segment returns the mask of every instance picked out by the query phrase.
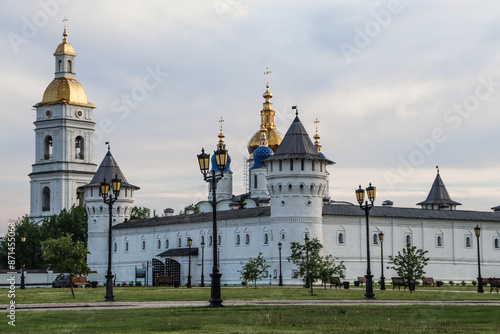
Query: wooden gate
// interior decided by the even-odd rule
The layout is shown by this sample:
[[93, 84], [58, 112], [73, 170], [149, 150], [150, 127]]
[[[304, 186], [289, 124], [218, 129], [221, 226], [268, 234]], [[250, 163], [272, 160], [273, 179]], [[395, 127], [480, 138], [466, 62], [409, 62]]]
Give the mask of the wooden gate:
[[158, 286], [158, 276], [169, 276], [173, 277], [173, 283], [175, 287], [180, 287], [180, 273], [181, 265], [176, 261], [170, 258], [165, 258], [165, 264], [159, 260], [155, 259], [152, 260], [153, 270], [153, 286]]

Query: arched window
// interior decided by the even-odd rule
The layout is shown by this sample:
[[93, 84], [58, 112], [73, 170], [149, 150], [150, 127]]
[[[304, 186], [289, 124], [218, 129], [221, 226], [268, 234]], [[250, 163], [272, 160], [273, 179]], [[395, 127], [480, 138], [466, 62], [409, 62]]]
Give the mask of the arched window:
[[344, 235], [343, 233], [339, 233], [338, 236], [338, 243], [340, 244], [344, 244]]
[[406, 246], [411, 246], [411, 237], [410, 235], [406, 235], [405, 241], [406, 241], [405, 247]]
[[500, 248], [499, 242], [499, 238], [495, 238], [494, 241], [494, 248], [498, 249], [499, 248]]
[[271, 161], [270, 166], [270, 171], [273, 172], [273, 161]]
[[142, 250], [145, 250], [146, 248], [146, 242], [144, 239], [142, 242]]
[[254, 178], [254, 188], [257, 188], [258, 184], [257, 180], [258, 181], [257, 173], [256, 175], [255, 173]]
[[167, 238], [165, 241], [165, 249], [168, 249], [169, 247], [169, 241]]
[[301, 184], [299, 188], [300, 190], [300, 194], [303, 195], [304, 193], [304, 185]]
[[46, 136], [44, 142], [44, 160], [47, 160], [52, 159], [53, 155], [53, 141], [51, 136]]
[[44, 187], [42, 191], [42, 211], [50, 211], [50, 190], [48, 187]]
[[178, 238], [178, 244], [177, 242], [179, 248], [180, 246], [181, 248], [182, 243], [181, 238]]
[[68, 62], [68, 72], [72, 72], [72, 64], [71, 60], [68, 60], [67, 64]]
[[75, 140], [75, 159], [84, 159], [84, 140], [82, 136], [78, 136]]
[[240, 236], [238, 233], [236, 236], [236, 245], [240, 245]]
[[373, 244], [378, 244], [378, 234], [373, 234]]
[[250, 236], [247, 232], [247, 234], [245, 234], [245, 244], [249, 245], [250, 243]]
[[469, 248], [471, 247], [471, 239], [468, 235], [466, 238], [466, 247]]
[[59, 60], [58, 63], [58, 72], [62, 72], [62, 60]]
[[305, 162], [304, 159], [301, 159], [301, 170], [303, 171], [305, 166]]
[[291, 196], [292, 192], [292, 186], [290, 183], [288, 186], [288, 192]]
[[122, 211], [120, 209], [122, 208], [118, 207], [117, 208], [117, 215], [120, 215], [120, 211]]
[[221, 235], [219, 235], [221, 234], [217, 235], [217, 245], [221, 245]]
[[279, 160], [279, 171], [282, 171], [282, 160]]
[[267, 245], [269, 244], [269, 238], [268, 233], [265, 233], [264, 236], [264, 244]]
[[127, 253], [129, 249], [129, 245], [128, 240], [125, 244], [125, 250]]
[[293, 159], [290, 159], [290, 171], [293, 171]]
[[204, 244], [205, 243], [205, 239], [203, 234], [200, 239], [200, 244]]
[[117, 250], [117, 243], [114, 243], [113, 250], [115, 253]]
[[160, 249], [161, 249], [161, 241], [159, 238], [157, 241], [157, 248]]
[[93, 215], [95, 215], [95, 207], [92, 208]]
[[213, 244], [213, 237], [211, 234], [209, 237], [209, 246], [212, 246]]
[[323, 162], [321, 161], [319, 162], [320, 166], [320, 172], [324, 171], [323, 170]]
[[442, 236], [437, 236], [437, 243], [436, 241], [437, 247], [442, 247]]
[[310, 161], [312, 162], [312, 171], [315, 171], [315, 160]]

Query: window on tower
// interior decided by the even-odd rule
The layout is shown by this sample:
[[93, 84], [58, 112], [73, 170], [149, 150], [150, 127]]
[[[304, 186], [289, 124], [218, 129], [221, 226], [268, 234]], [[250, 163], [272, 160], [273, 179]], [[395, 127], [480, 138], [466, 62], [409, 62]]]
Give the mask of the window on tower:
[[42, 191], [42, 211], [50, 211], [50, 190], [48, 187], [44, 187]]
[[52, 159], [53, 155], [53, 141], [51, 136], [46, 136], [44, 142], [44, 160], [48, 160]]
[[68, 72], [72, 72], [72, 64], [71, 60], [68, 60]]
[[82, 136], [78, 136], [75, 140], [75, 159], [84, 159], [84, 140]]
[[258, 179], [256, 173], [254, 176], [254, 188], [256, 189], [258, 185], [257, 180]]
[[62, 60], [59, 60], [58, 63], [58, 72], [62, 72]]

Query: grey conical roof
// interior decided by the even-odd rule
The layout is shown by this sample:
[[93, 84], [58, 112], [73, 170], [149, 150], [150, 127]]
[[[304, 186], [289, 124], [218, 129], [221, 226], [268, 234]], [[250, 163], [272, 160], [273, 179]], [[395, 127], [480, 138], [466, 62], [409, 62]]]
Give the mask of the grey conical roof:
[[456, 202], [452, 200], [440, 176], [439, 172], [438, 172], [426, 200], [416, 204], [419, 205], [435, 204], [442, 205], [461, 205], [461, 203]]
[[320, 160], [325, 161], [329, 164], [334, 164], [334, 162], [326, 158], [319, 155], [315, 146], [309, 136], [305, 128], [297, 115], [284, 137], [278, 148], [272, 157], [267, 158], [265, 161], [289, 159], [299, 159]]
[[121, 170], [116, 161], [109, 150], [106, 154], [94, 176], [89, 184], [88, 184], [83, 187], [96, 186], [100, 186], [101, 183], [105, 178], [109, 183], [115, 176], [121, 179], [121, 187], [127, 187], [137, 189], [141, 189], [135, 185], [129, 184]]

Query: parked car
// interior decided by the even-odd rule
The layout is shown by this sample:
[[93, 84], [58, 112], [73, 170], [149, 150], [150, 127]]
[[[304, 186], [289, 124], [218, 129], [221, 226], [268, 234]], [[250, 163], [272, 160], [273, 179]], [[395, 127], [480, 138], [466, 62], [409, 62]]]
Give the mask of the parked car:
[[55, 288], [70, 287], [71, 282], [70, 281], [70, 275], [68, 274], [60, 274], [52, 283], [52, 287]]

